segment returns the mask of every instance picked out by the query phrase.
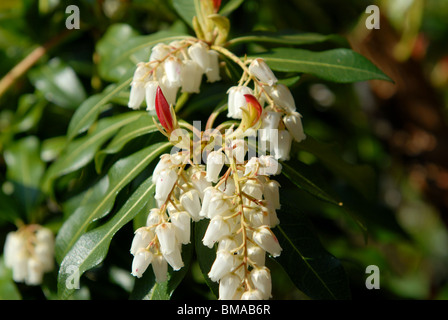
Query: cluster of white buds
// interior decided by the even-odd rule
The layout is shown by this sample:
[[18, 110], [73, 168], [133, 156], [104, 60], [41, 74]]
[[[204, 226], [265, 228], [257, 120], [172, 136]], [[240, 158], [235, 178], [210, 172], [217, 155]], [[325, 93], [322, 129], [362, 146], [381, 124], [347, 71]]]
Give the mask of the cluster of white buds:
[[[267, 156], [253, 157], [247, 161], [241, 161], [238, 157], [245, 157], [245, 144], [243, 140], [235, 140], [222, 150], [211, 152], [207, 158], [206, 179], [217, 184], [205, 188], [200, 215], [211, 220], [202, 240], [203, 244], [211, 248], [217, 245], [217, 251], [216, 258], [208, 274], [209, 278], [213, 281], [219, 282], [219, 298], [223, 300], [236, 299], [267, 299], [271, 297], [271, 278], [269, 269], [265, 265], [266, 252], [275, 257], [279, 255], [282, 250], [271, 228], [276, 226], [279, 222], [276, 212], [280, 207], [278, 182], [270, 179], [270, 175], [277, 174], [281, 171], [281, 166], [273, 156]], [[228, 169], [218, 177], [224, 164], [224, 159], [230, 164]], [[216, 159], [223, 159], [221, 163]]]
[[50, 230], [39, 225], [34, 224], [21, 227], [16, 231], [8, 233], [4, 247], [4, 253], [5, 265], [12, 270], [13, 280], [16, 282], [23, 282], [29, 285], [41, 285], [44, 273], [51, 271], [54, 266], [54, 261], [53, 257], [54, 251], [54, 238], [53, 234]]
[[[245, 94], [253, 94], [263, 104], [267, 103], [263, 110], [261, 126], [258, 130], [259, 138], [262, 143], [258, 147], [263, 151], [269, 150], [276, 159], [283, 160], [289, 160], [291, 145], [293, 140], [300, 142], [306, 138], [303, 129], [301, 118], [301, 114], [297, 112], [294, 99], [288, 87], [280, 83], [270, 68], [262, 58], [258, 58], [250, 61], [247, 71], [239, 83], [246, 83], [231, 88], [228, 93], [228, 116], [237, 119], [241, 118], [241, 107], [245, 106], [244, 100], [241, 97]], [[254, 86], [253, 90], [247, 85], [252, 79]]]
[[132, 274], [137, 277], [141, 277], [151, 263], [157, 282], [162, 282], [167, 280], [168, 263], [174, 270], [178, 270], [184, 266], [181, 254], [182, 250], [182, 244], [190, 243], [191, 220], [198, 221], [201, 204], [199, 191], [190, 183], [190, 174], [185, 171], [185, 156], [181, 153], [162, 155], [154, 170], [152, 178], [155, 185], [155, 198], [159, 207], [151, 209], [147, 217], [146, 226], [137, 229], [131, 247], [131, 252], [134, 256], [132, 267]]
[[175, 105], [178, 92], [197, 93], [199, 92], [204, 73], [208, 82], [215, 82], [220, 80], [219, 61], [219, 56], [218, 52], [211, 50], [205, 42], [190, 39], [186, 40], [175, 41], [168, 44], [160, 43], [153, 47], [149, 58], [149, 62], [138, 62], [131, 85], [130, 97], [128, 106], [133, 109], [139, 109], [145, 99], [147, 111], [155, 111], [155, 103], [156, 91], [159, 86], [169, 104]]
[[[209, 82], [220, 81], [218, 52], [237, 62], [244, 71], [239, 83], [228, 90], [227, 117], [241, 120], [237, 128], [233, 123], [219, 139], [213, 135], [214, 146], [192, 143], [187, 132], [188, 143], [184, 143], [180, 149], [170, 154], [164, 154], [154, 169], [153, 178], [157, 207], [149, 211], [146, 225], [136, 230], [130, 251], [134, 255], [132, 274], [140, 278], [151, 263], [158, 282], [166, 281], [168, 264], [176, 271], [183, 267], [182, 254], [182, 245], [190, 242], [191, 223], [204, 219], [210, 219], [202, 241], [203, 245], [217, 249], [215, 260], [208, 273], [208, 277], [219, 284], [219, 299], [269, 299], [272, 293], [271, 274], [265, 263], [266, 255], [279, 256], [282, 249], [272, 230], [280, 222], [276, 211], [280, 209], [279, 183], [271, 178], [281, 173], [280, 160], [288, 160], [293, 139], [299, 142], [305, 139], [300, 115], [297, 111], [293, 96], [287, 87], [281, 84], [263, 59], [257, 59], [242, 61], [225, 48], [195, 39], [190, 39], [167, 44], [158, 44], [153, 49], [148, 63], [138, 63], [132, 84], [129, 107], [134, 109], [138, 108], [146, 97], [147, 111], [155, 110], [160, 123], [159, 130], [169, 138], [183, 136], [175, 131], [180, 128], [173, 108], [178, 90], [191, 93], [199, 93], [203, 74]], [[214, 15], [212, 21], [205, 20], [195, 27], [201, 32], [208, 28], [222, 32], [226, 31], [214, 27], [221, 25]], [[184, 128], [190, 128], [193, 136], [203, 138], [208, 136], [207, 130], [212, 128], [216, 115], [209, 117], [205, 133], [184, 124]], [[257, 157], [248, 152], [249, 143], [245, 139], [258, 133]], [[195, 162], [195, 146], [199, 146], [199, 153], [204, 159], [205, 164]], [[206, 11], [218, 8], [221, 1], [210, 1]], [[222, 134], [217, 128], [214, 133]]]

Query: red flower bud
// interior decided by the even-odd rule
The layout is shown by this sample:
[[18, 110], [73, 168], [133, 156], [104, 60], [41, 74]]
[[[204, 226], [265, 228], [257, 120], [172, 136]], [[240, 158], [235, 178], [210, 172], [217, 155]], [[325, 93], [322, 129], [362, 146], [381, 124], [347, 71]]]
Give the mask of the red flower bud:
[[163, 127], [167, 132], [167, 133], [171, 133], [173, 130], [175, 126], [175, 122], [171, 111], [171, 108], [166, 99], [160, 87], [160, 85], [157, 89], [156, 93], [155, 102], [155, 108], [157, 116], [160, 122]]
[[257, 99], [253, 95], [249, 94], [245, 94], [244, 96], [246, 100], [249, 113], [249, 117], [251, 121], [250, 123], [250, 127], [254, 126], [259, 120], [261, 116], [262, 112], [262, 108], [260, 104]]
[[215, 12], [216, 14], [219, 10], [221, 5], [221, 0], [213, 0], [213, 3]]

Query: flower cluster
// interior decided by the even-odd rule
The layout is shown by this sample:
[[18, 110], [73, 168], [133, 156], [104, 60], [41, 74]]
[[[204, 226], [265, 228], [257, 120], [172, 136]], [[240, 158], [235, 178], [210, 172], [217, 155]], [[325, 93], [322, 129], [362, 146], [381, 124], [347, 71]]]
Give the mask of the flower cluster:
[[146, 106], [148, 111], [155, 111], [155, 100], [157, 88], [160, 87], [168, 103], [172, 105], [176, 103], [177, 92], [198, 93], [204, 73], [208, 82], [215, 82], [220, 80], [219, 61], [219, 57], [217, 52], [208, 48], [208, 46], [203, 42], [192, 39], [186, 40], [174, 41], [168, 44], [161, 43], [154, 46], [148, 61], [139, 63], [134, 73], [128, 106], [133, 109], [138, 109], [146, 99]]
[[[258, 58], [251, 61], [238, 86], [231, 87], [228, 92], [228, 117], [238, 119], [242, 119], [242, 109], [246, 104], [244, 99], [244, 95], [249, 94], [254, 95], [262, 104], [266, 104], [263, 109], [261, 126], [258, 131], [260, 143], [259, 148], [263, 151], [269, 150], [276, 159], [285, 160], [289, 160], [290, 149], [293, 139], [298, 142], [303, 141], [306, 137], [304, 133], [301, 118], [301, 114], [296, 111], [296, 107], [294, 99], [288, 87], [280, 83], [272, 71], [263, 59]], [[247, 86], [252, 80], [253, 88]]]
[[[280, 223], [277, 212], [280, 208], [279, 183], [272, 178], [281, 173], [281, 161], [289, 159], [292, 140], [299, 142], [305, 139], [300, 115], [297, 111], [293, 96], [288, 88], [279, 81], [263, 59], [241, 60], [226, 49], [197, 39], [190, 39], [168, 44], [158, 44], [153, 49], [148, 62], [138, 64], [132, 83], [129, 107], [133, 109], [139, 108], [145, 98], [148, 112], [155, 110], [160, 123], [159, 130], [169, 138], [187, 135], [187, 142], [191, 135], [201, 138], [213, 137], [214, 144], [188, 142], [168, 154], [162, 155], [153, 172], [157, 207], [150, 210], [145, 227], [137, 228], [131, 247], [133, 257], [132, 274], [140, 278], [151, 263], [158, 283], [167, 280], [168, 264], [176, 271], [184, 266], [182, 258], [182, 245], [190, 242], [191, 223], [207, 218], [209, 222], [201, 243], [210, 248], [216, 248], [216, 257], [207, 276], [219, 284], [219, 299], [270, 299], [272, 288], [270, 271], [265, 264], [266, 254], [276, 257], [281, 254], [282, 248], [271, 229]], [[222, 54], [242, 67], [243, 73], [238, 85], [230, 87], [227, 93], [227, 117], [240, 120], [238, 124], [222, 124], [211, 132], [199, 132], [190, 126], [183, 124], [192, 133], [176, 132], [180, 127], [173, 108], [179, 91], [194, 93], [199, 93], [203, 74], [210, 83], [220, 80], [218, 54]], [[247, 152], [253, 147], [245, 139], [258, 134], [257, 155]], [[206, 126], [206, 131], [212, 128], [216, 115], [211, 116]], [[198, 145], [203, 162], [194, 161]], [[219, 131], [228, 128], [223, 135]], [[220, 139], [213, 135], [220, 134]]]
[[8, 233], [4, 247], [4, 251], [5, 265], [12, 269], [13, 276], [13, 280], [17, 282], [24, 282], [28, 285], [38, 285], [42, 283], [44, 273], [51, 271], [54, 266], [53, 254], [54, 252], [54, 238], [52, 232], [48, 229], [38, 225], [29, 225], [19, 228], [17, 231]]

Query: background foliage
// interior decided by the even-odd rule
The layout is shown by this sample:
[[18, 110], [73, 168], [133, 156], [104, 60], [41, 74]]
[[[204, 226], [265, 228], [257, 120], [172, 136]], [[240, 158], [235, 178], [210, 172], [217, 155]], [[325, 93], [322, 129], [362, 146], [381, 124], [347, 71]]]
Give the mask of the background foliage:
[[[224, 0], [221, 12], [227, 14], [231, 22], [230, 47], [236, 53], [263, 56], [280, 77], [292, 90], [303, 118], [307, 140], [294, 146], [295, 157], [284, 165], [284, 175], [280, 177], [282, 196], [281, 226], [274, 229], [285, 251], [278, 259], [268, 261], [273, 277], [275, 299], [317, 298], [443, 299], [447, 297], [447, 191], [448, 187], [446, 106], [448, 77], [446, 44], [448, 5], [436, 0], [377, 1], [382, 13], [380, 30], [365, 29], [366, 8], [372, 1]], [[0, 86], [0, 246], [19, 220], [44, 224], [57, 234], [56, 260], [63, 271], [77, 260], [81, 273], [81, 290], [67, 290], [64, 284], [70, 274], [56, 271], [46, 275], [43, 286], [29, 287], [12, 282], [10, 272], [0, 260], [0, 298], [5, 299], [168, 299], [194, 298], [213, 299], [216, 288], [202, 274], [212, 262], [197, 256], [212, 257], [205, 247], [193, 243], [183, 249], [183, 259], [189, 267], [172, 274], [168, 283], [156, 286], [150, 272], [137, 282], [130, 274], [131, 257], [129, 250], [134, 228], [142, 224], [153, 200], [149, 177], [156, 158], [167, 146], [145, 111], [131, 112], [126, 108], [130, 81], [136, 62], [147, 59], [150, 45], [191, 35], [191, 1], [136, 0], [132, 1], [79, 1], [81, 29], [68, 31], [65, 26], [67, 1], [23, 1], [7, 0], [0, 3], [0, 75], [6, 75], [15, 65], [19, 75], [6, 86], [4, 76]], [[228, 83], [206, 85], [199, 95], [190, 97], [178, 117], [188, 120], [203, 120], [225, 97]], [[381, 270], [381, 290], [367, 290], [365, 268], [376, 264]], [[200, 222], [195, 228], [195, 236], [199, 239], [207, 226]], [[236, 76], [228, 60], [229, 69], [224, 81], [231, 81]], [[336, 68], [340, 64], [350, 66], [354, 73]]]

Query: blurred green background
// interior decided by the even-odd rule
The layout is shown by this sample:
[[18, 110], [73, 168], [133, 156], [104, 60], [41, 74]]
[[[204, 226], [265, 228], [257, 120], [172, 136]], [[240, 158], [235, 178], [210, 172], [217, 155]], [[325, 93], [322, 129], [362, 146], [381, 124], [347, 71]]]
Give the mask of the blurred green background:
[[[448, 2], [441, 0], [391, 0], [387, 1], [341, 0], [246, 0], [233, 2], [239, 6], [231, 15], [231, 37], [257, 30], [304, 32], [343, 35], [354, 50], [366, 56], [393, 79], [394, 83], [375, 81], [352, 84], [334, 84], [304, 75], [292, 88], [298, 108], [304, 117], [305, 132], [319, 140], [336, 144], [339, 154], [349, 163], [370, 165], [374, 174], [374, 184], [366, 186], [375, 192], [367, 208], [365, 203], [357, 203], [359, 210], [371, 211], [384, 210], [396, 218], [400, 227], [386, 225], [380, 222], [365, 235], [351, 219], [342, 215], [333, 207], [319, 203], [304, 193], [298, 206], [309, 215], [325, 247], [342, 261], [350, 278], [353, 299], [448, 299], [448, 138], [447, 113], [448, 89]], [[63, 217], [58, 206], [33, 188], [33, 182], [40, 179], [45, 169], [63, 147], [61, 143], [71, 117], [79, 104], [91, 95], [102, 91], [109, 84], [99, 76], [95, 47], [110, 25], [125, 22], [144, 35], [168, 28], [191, 32], [176, 14], [168, 0], [85, 0], [75, 1], [49, 0], [33, 1], [1, 0], [0, 7], [0, 244], [2, 248], [6, 233], [14, 229], [14, 210], [18, 210], [24, 221], [42, 221], [57, 231]], [[127, 299], [133, 279], [128, 274], [131, 258], [127, 252], [132, 226], [128, 226], [114, 238], [107, 260], [99, 267], [87, 273], [84, 280], [91, 291], [84, 296], [94, 299]], [[51, 289], [26, 287], [9, 283], [7, 270], [0, 263], [0, 297], [38, 299], [51, 296]], [[172, 298], [206, 297], [209, 293], [197, 266], [193, 267], [185, 280]], [[275, 275], [274, 298], [279, 299], [305, 298], [291, 283], [279, 266], [273, 262], [270, 267]], [[79, 30], [67, 30], [65, 23], [68, 16], [64, 9], [72, 3], [80, 8], [81, 25]], [[368, 265], [377, 265], [380, 270], [380, 290], [367, 290], [365, 269]], [[380, 29], [368, 30], [364, 24], [369, 15], [365, 10], [371, 4], [379, 5], [381, 14]], [[32, 170], [24, 184], [30, 189], [17, 191], [16, 178], [22, 175], [20, 161], [31, 163]], [[343, 179], [332, 178], [329, 183], [338, 189], [342, 197], [350, 191]], [[315, 161], [313, 154], [302, 152], [299, 158], [312, 167]], [[54, 284], [56, 272], [49, 281]]]

